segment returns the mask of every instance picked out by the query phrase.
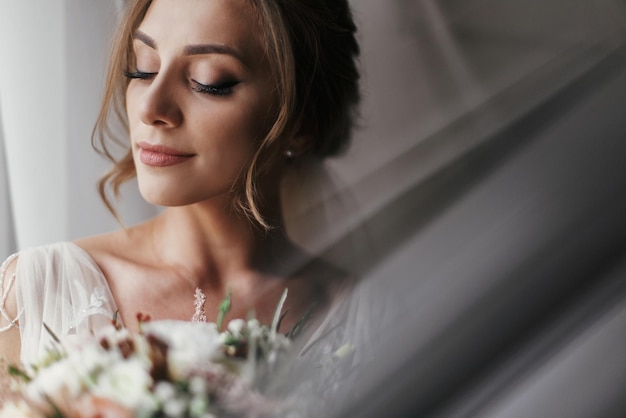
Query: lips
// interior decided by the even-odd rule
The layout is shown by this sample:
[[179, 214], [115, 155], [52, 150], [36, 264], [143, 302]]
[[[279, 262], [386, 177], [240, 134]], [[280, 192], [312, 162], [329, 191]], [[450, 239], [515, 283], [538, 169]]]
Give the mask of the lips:
[[180, 164], [185, 162], [192, 158], [195, 154], [186, 153], [176, 149], [162, 145], [153, 145], [145, 142], [141, 142], [137, 144], [139, 148], [139, 159], [144, 165], [155, 167], [165, 167]]

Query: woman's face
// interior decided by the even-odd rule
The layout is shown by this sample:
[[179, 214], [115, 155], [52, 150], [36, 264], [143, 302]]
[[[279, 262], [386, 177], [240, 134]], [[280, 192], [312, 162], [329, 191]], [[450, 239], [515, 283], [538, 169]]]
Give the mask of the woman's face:
[[129, 68], [127, 76], [131, 78], [126, 95], [126, 99], [132, 149], [140, 190], [145, 199], [154, 204], [169, 206], [186, 205], [226, 195], [247, 166], [258, 145], [272, 125], [276, 100], [269, 65], [264, 57], [259, 28], [250, 5], [244, 0], [154, 0], [134, 36], [133, 45], [137, 68]]

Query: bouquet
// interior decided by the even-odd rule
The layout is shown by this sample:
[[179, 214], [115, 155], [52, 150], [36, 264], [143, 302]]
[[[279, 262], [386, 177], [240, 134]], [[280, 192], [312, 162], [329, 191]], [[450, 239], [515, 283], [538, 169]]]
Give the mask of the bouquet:
[[10, 373], [19, 378], [18, 399], [5, 404], [0, 413], [0, 418], [11, 417], [64, 418], [188, 417], [239, 416], [251, 417], [272, 414], [280, 407], [279, 402], [267, 398], [256, 389], [271, 373], [279, 358], [290, 346], [290, 340], [299, 324], [286, 336], [276, 333], [281, 319], [280, 313], [286, 296], [286, 290], [279, 303], [271, 326], [261, 325], [255, 318], [231, 320], [223, 332], [219, 332], [224, 314], [230, 307], [229, 297], [223, 302], [217, 323], [174, 321], [151, 321], [149, 317], [138, 314], [140, 333], [133, 334], [113, 320], [111, 326], [86, 337], [75, 337], [62, 341], [53, 336], [56, 342], [38, 363], [28, 367], [10, 367]]

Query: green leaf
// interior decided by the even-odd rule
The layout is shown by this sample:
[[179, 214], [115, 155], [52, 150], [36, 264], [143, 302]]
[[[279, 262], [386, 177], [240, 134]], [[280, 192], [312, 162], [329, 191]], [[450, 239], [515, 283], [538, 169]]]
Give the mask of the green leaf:
[[49, 396], [45, 395], [44, 396], [44, 397], [50, 406], [52, 410], [52, 415], [49, 416], [49, 418], [65, 418], [61, 411], [58, 407], [52, 400]]
[[227, 335], [225, 338], [223, 343], [228, 346], [233, 345], [238, 345], [240, 342], [240, 340], [236, 338], [231, 335]]
[[22, 379], [23, 381], [27, 383], [31, 381], [31, 379], [23, 370], [18, 367], [13, 365], [9, 365], [8, 368], [8, 374], [14, 377], [18, 377]]
[[44, 321], [43, 324], [43, 325], [45, 329], [50, 335], [54, 340], [56, 343], [61, 344], [61, 341], [51, 329]]
[[231, 294], [229, 290], [228, 290], [224, 299], [221, 303], [220, 306], [217, 321], [216, 323], [218, 331], [221, 330], [223, 321], [225, 316], [229, 311], [231, 308]]
[[284, 318], [288, 312], [288, 309], [281, 314], [276, 328], [277, 330], [281, 328], [280, 327]]
[[313, 310], [316, 304], [312, 304], [307, 310], [303, 316], [299, 321], [294, 324], [290, 331], [286, 334], [287, 338], [293, 339], [298, 337], [302, 331], [304, 327], [309, 320], [312, 315]]
[[272, 323], [271, 330], [271, 336], [275, 336], [276, 333], [281, 319], [281, 313], [288, 294], [288, 290], [289, 289], [285, 288], [282, 294], [275, 311]]

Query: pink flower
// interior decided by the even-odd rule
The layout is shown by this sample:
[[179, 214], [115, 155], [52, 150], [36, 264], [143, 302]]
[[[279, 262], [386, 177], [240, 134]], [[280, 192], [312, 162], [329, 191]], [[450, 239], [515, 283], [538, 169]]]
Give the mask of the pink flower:
[[130, 410], [110, 400], [105, 398], [86, 395], [79, 399], [68, 418], [132, 418], [134, 414]]

